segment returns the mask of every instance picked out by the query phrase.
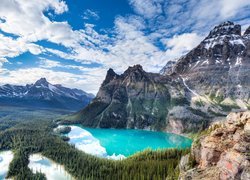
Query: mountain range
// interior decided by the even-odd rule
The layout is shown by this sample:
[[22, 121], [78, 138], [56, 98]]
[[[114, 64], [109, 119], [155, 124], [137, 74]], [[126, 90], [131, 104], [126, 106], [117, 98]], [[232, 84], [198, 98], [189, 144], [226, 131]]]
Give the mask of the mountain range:
[[86, 126], [106, 128], [127, 128], [160, 130], [177, 133], [185, 133], [196, 132], [205, 128], [214, 121], [219, 119], [224, 116], [230, 111], [238, 111], [250, 109], [250, 26], [243, 35], [241, 31], [241, 26], [228, 21], [216, 26], [200, 44], [188, 53], [177, 60], [169, 61], [163, 69], [158, 73], [149, 73], [144, 71], [141, 65], [137, 65], [128, 68], [121, 76], [117, 74], [111, 69], [109, 69], [105, 79], [101, 86], [97, 95], [89, 105], [82, 110], [64, 119], [63, 123], [69, 123], [73, 122], [80, 123]]
[[90, 94], [78, 89], [72, 89], [64, 87], [58, 84], [54, 85], [48, 82], [45, 78], [38, 79], [34, 84], [27, 84], [26, 86], [12, 85], [8, 84], [0, 86], [0, 105], [20, 106], [24, 107], [45, 108], [52, 108], [72, 110], [76, 111], [86, 106], [94, 97], [94, 95]]

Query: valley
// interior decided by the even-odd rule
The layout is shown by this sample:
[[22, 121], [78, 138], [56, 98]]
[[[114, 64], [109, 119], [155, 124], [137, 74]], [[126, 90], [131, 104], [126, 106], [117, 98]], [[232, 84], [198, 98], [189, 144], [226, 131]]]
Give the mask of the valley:
[[[188, 153], [188, 149], [163, 149], [154, 150], [148, 149], [141, 152], [144, 148], [140, 148], [126, 155], [133, 155], [121, 160], [106, 159], [85, 153], [85, 152], [78, 150], [77, 145], [71, 145], [64, 141], [64, 138], [53, 131], [58, 125], [55, 123], [54, 118], [58, 118], [65, 114], [65, 111], [53, 112], [42, 110], [28, 110], [24, 108], [10, 107], [5, 107], [0, 123], [1, 130], [0, 135], [0, 148], [2, 151], [11, 150], [14, 156], [13, 160], [10, 162], [8, 170], [3, 173], [7, 178], [22, 179], [43, 179], [47, 178], [56, 180], [55, 176], [65, 178], [68, 172], [74, 179], [120, 179], [129, 177], [144, 178], [148, 178], [161, 179], [161, 177], [168, 177], [177, 178], [179, 171], [173, 171], [177, 166], [181, 156]], [[48, 171], [48, 167], [54, 167], [53, 163], [57, 163], [56, 168], [53, 172]], [[6, 114], [9, 114], [8, 121], [6, 121]], [[37, 167], [42, 168], [38, 171], [35, 171]], [[189, 147], [191, 142], [189, 142], [185, 147]], [[15, 111], [15, 114], [11, 115], [11, 111]], [[39, 157], [35, 155], [39, 153]], [[58, 169], [60, 166], [64, 167]], [[71, 137], [73, 141], [75, 139]], [[11, 117], [13, 118], [10, 122]]]

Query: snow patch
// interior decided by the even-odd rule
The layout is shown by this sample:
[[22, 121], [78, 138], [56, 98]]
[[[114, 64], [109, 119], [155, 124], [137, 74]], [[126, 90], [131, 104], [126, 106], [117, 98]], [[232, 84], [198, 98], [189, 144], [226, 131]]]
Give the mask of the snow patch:
[[242, 65], [242, 61], [241, 63], [242, 59], [243, 58], [237, 57], [236, 61], [235, 66]]
[[208, 49], [212, 48], [216, 45], [222, 45], [224, 43], [224, 39], [227, 38], [231, 40], [229, 40], [230, 44], [235, 45], [241, 45], [245, 46], [244, 42], [243, 42], [241, 37], [238, 35], [223, 35], [221, 36], [220, 36], [212, 38], [207, 39], [204, 41], [205, 45], [205, 48]]
[[50, 84], [48, 84], [48, 86], [49, 90], [53, 92], [57, 91], [57, 88], [54, 86]]
[[185, 78], [181, 77], [184, 85], [188, 90], [196, 96], [199, 96], [199, 94], [197, 94], [194, 90], [190, 89], [186, 83]]
[[202, 65], [207, 64], [208, 66], [209, 62], [207, 59], [206, 61], [202, 62], [201, 66]]
[[216, 64], [220, 64], [221, 62], [222, 61], [216, 60]]
[[233, 45], [241, 45], [245, 46], [245, 45], [242, 40], [243, 39], [236, 39], [234, 40], [230, 40], [229, 42]]

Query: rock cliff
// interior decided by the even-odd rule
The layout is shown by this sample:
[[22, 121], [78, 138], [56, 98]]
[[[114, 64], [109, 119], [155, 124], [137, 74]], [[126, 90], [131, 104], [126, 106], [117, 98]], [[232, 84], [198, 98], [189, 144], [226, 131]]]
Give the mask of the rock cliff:
[[195, 141], [192, 146], [191, 154], [184, 156], [181, 161], [179, 166], [181, 171], [179, 179], [182, 180], [191, 179], [195, 180], [202, 179], [206, 180], [215, 179], [227, 180], [232, 179], [238, 179], [245, 180], [250, 179], [250, 111], [246, 112], [230, 113], [227, 117], [226, 121], [218, 122], [210, 126], [208, 130]]

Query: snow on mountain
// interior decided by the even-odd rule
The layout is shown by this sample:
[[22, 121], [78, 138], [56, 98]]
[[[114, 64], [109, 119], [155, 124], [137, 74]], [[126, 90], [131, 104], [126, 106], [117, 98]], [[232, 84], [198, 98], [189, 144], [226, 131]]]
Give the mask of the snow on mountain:
[[77, 110], [83, 107], [89, 103], [94, 97], [94, 95], [90, 94], [78, 89], [72, 89], [64, 87], [60, 85], [54, 85], [48, 82], [45, 78], [41, 78], [33, 84], [31, 84], [24, 86], [13, 85], [7, 84], [0, 87], [0, 105], [32, 105], [32, 103], [39, 107], [51, 107], [67, 109]]

